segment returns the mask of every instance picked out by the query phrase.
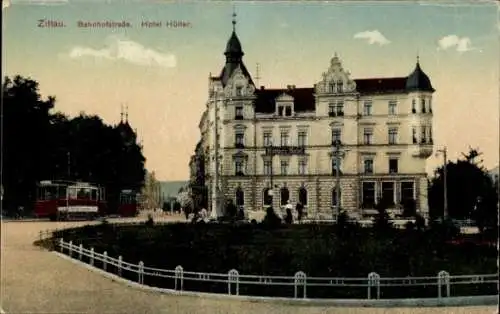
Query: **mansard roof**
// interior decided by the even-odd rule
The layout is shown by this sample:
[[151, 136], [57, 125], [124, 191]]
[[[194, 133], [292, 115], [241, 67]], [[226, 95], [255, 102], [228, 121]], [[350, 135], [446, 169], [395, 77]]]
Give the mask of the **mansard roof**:
[[278, 97], [284, 93], [293, 97], [294, 101], [294, 111], [298, 112], [313, 111], [315, 110], [314, 88], [272, 89], [265, 89], [261, 88], [260, 90], [256, 90], [256, 95], [257, 97], [255, 101], [256, 108], [256, 112], [261, 113], [271, 113], [275, 112], [276, 108], [275, 102]]
[[390, 77], [388, 78], [376, 78], [356, 79], [354, 80], [356, 84], [356, 89], [359, 93], [364, 94], [379, 94], [399, 92], [405, 92], [407, 77]]

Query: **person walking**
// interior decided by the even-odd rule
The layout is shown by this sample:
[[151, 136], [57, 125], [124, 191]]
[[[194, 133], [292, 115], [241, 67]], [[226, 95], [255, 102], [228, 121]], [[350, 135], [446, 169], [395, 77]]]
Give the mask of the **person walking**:
[[297, 214], [297, 219], [299, 223], [301, 222], [303, 215], [303, 208], [304, 208], [302, 204], [299, 201], [296, 206]]

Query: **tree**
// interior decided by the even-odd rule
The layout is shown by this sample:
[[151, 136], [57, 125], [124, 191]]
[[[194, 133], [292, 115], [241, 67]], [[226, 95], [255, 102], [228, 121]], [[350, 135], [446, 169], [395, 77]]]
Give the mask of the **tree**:
[[378, 230], [383, 232], [391, 229], [393, 224], [389, 215], [387, 211], [387, 208], [389, 208], [391, 201], [383, 198], [379, 200], [379, 202], [375, 205], [375, 209], [377, 209], [378, 213], [374, 218], [373, 225], [374, 229]]
[[31, 79], [16, 76], [12, 79], [7, 76], [2, 84], [3, 119], [1, 121], [1, 127], [3, 167], [0, 169], [5, 191], [4, 206], [10, 210], [20, 206], [31, 209], [36, 196], [36, 183], [42, 180], [64, 180], [93, 182], [105, 187], [107, 191], [108, 203], [117, 202], [120, 190], [126, 188], [139, 189], [144, 183], [144, 158], [141, 147], [135, 141], [135, 133], [127, 122], [122, 122], [116, 127], [107, 125], [97, 116], [90, 116], [83, 113], [71, 119], [59, 112], [50, 113], [55, 107], [56, 97], [50, 96], [44, 101], [39, 92], [39, 83]]
[[[476, 158], [482, 154], [476, 149], [471, 149], [468, 154], [464, 154], [464, 158], [455, 162], [448, 162], [446, 166], [447, 172], [448, 210], [450, 218], [461, 219], [475, 218], [484, 221], [492, 225], [496, 225], [497, 209], [497, 201], [498, 197], [493, 183], [491, 178], [479, 162], [476, 162]], [[443, 188], [443, 166], [435, 170], [435, 176], [431, 181], [429, 189], [429, 205], [431, 218], [435, 218], [442, 217], [444, 205]], [[484, 200], [480, 207], [476, 206], [479, 199]]]

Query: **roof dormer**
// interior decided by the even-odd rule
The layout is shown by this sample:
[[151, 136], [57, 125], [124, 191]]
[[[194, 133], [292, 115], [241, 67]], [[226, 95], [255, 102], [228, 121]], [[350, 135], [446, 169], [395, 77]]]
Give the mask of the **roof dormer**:
[[355, 83], [350, 77], [350, 72], [343, 69], [342, 64], [336, 52], [334, 56], [330, 61], [330, 65], [327, 71], [322, 74], [322, 80], [316, 84], [316, 93], [319, 94], [333, 94], [331, 95], [346, 93], [355, 91], [356, 87]]

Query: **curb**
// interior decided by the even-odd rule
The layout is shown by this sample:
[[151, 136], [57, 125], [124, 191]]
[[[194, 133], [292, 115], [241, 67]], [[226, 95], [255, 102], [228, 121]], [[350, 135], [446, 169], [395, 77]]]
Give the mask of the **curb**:
[[157, 292], [169, 295], [178, 296], [187, 296], [203, 298], [244, 301], [251, 302], [260, 302], [289, 305], [306, 306], [322, 306], [345, 307], [391, 308], [398, 307], [454, 307], [477, 306], [498, 306], [499, 302], [499, 295], [484, 296], [450, 297], [438, 299], [434, 298], [406, 299], [383, 299], [379, 300], [361, 299], [304, 299], [282, 298], [250, 296], [243, 296], [200, 292], [180, 291], [169, 289], [153, 287], [142, 285], [133, 281], [123, 278], [80, 261], [58, 252], [53, 251], [52, 253], [75, 264], [102, 275], [107, 278], [133, 288], [148, 292]]

